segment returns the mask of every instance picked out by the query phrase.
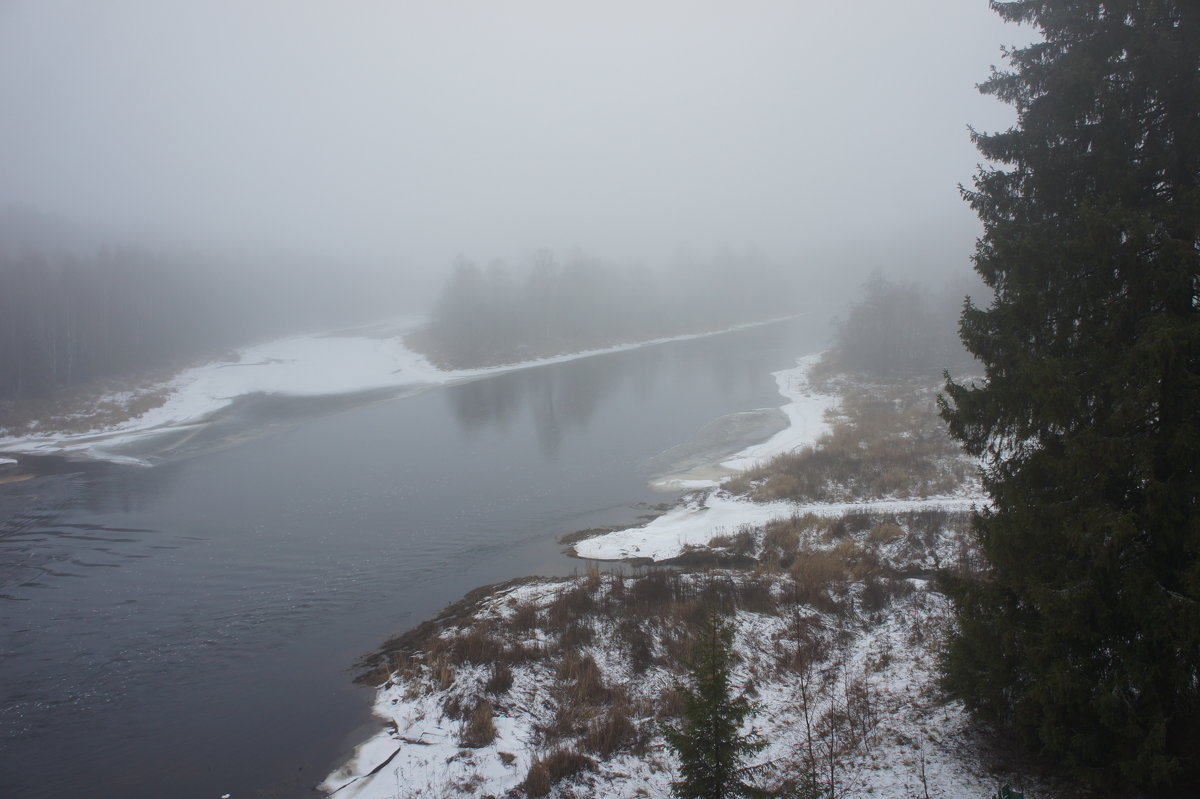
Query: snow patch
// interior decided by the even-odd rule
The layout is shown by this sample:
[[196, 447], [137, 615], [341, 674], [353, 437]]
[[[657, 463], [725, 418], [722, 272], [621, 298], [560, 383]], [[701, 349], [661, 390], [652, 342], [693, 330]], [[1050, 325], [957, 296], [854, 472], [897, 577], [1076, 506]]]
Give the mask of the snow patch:
[[656, 562], [678, 557], [690, 548], [706, 547], [714, 538], [731, 535], [743, 530], [755, 530], [773, 521], [807, 515], [838, 517], [848, 513], [896, 514], [929, 509], [964, 511], [983, 505], [985, 498], [978, 496], [948, 496], [917, 499], [889, 499], [870, 501], [835, 503], [795, 503], [784, 501], [758, 503], [720, 490], [709, 494], [693, 494], [681, 504], [644, 526], [619, 530], [581, 541], [573, 545], [577, 557], [598, 560], [619, 560], [646, 558]]
[[795, 368], [773, 372], [780, 394], [789, 401], [780, 408], [788, 416], [789, 426], [765, 442], [750, 447], [720, 465], [738, 471], [744, 471], [766, 462], [778, 455], [813, 446], [830, 428], [825, 416], [838, 407], [839, 395], [817, 392], [808, 377], [824, 353], [814, 353], [799, 359]]
[[616, 531], [575, 543], [574, 550], [576, 555], [583, 558], [602, 560], [616, 560], [643, 558], [659, 561], [677, 557], [690, 547], [704, 546], [717, 536], [730, 535], [744, 529], [760, 527], [771, 521], [794, 515], [793, 504], [785, 502], [757, 503], [719, 491], [708, 495], [696, 495], [644, 526]]
[[838, 407], [839, 395], [818, 392], [812, 384], [809, 377], [811, 371], [824, 355], [818, 352], [797, 359], [796, 366], [772, 373], [780, 393], [787, 401], [780, 409], [787, 417], [787, 426], [764, 442], [751, 445], [718, 464], [694, 469], [682, 474], [674, 474], [655, 480], [651, 486], [660, 490], [688, 490], [717, 487], [726, 477], [762, 464], [779, 455], [814, 446], [818, 439], [829, 431], [826, 414]]

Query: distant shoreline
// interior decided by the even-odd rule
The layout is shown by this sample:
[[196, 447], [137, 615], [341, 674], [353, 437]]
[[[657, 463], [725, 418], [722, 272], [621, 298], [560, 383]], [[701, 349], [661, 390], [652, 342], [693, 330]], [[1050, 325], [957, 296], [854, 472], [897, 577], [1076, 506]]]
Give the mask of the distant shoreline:
[[[444, 370], [404, 344], [405, 336], [424, 322], [423, 318], [389, 322], [387, 335], [381, 335], [379, 325], [280, 339], [238, 350], [231, 360], [215, 361], [185, 370], [147, 389], [166, 397], [158, 406], [123, 420], [80, 431], [56, 430], [0, 438], [0, 457], [46, 455], [153, 467], [154, 462], [132, 453], [139, 441], [175, 434], [180, 436], [203, 428], [207, 421], [250, 393], [299, 397], [336, 397], [388, 390], [427, 389], [504, 373], [662, 344], [709, 337], [786, 321], [798, 314], [736, 325], [718, 330], [667, 337], [472, 369]], [[129, 392], [114, 392], [99, 401], [113, 404], [130, 401]]]

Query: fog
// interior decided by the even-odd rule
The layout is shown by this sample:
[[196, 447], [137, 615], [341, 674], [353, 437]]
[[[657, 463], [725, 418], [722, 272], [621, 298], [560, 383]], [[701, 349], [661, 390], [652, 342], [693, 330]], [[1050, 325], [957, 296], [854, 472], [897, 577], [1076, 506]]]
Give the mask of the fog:
[[964, 268], [977, 227], [955, 187], [969, 181], [978, 160], [965, 126], [994, 129], [1010, 123], [1006, 108], [973, 88], [1000, 59], [999, 46], [1028, 39], [1027, 31], [1003, 25], [982, 0], [878, 0], [849, 4], [790, 2], [401, 2], [109, 0], [5, 0], [0, 7], [0, 204], [29, 207], [140, 241], [164, 241], [212, 250], [326, 258], [418, 275], [444, 271], [457, 254], [520, 260], [538, 248], [579, 249], [603, 258], [661, 263], [681, 248], [755, 247], [785, 263], [815, 268]]
[[[976, 91], [1005, 44], [1027, 41], [1028, 32], [1004, 26], [983, 0], [650, 0], [427, 0], [0, 0], [0, 444], [0, 477], [10, 517], [8, 591], [15, 616], [0, 689], [0, 748], [10, 748], [0, 780], [19, 795], [222, 796], [293, 795], [331, 768], [367, 711], [345, 690], [356, 655], [474, 585], [560, 568], [558, 535], [578, 528], [629, 525], [657, 501], [632, 465], [789, 396], [775, 376], [839, 331], [841, 363], [936, 373], [961, 356], [952, 323], [979, 224], [958, 195], [979, 162], [967, 130], [1007, 128], [1011, 111]], [[541, 366], [463, 383], [473, 370], [520, 363]], [[427, 314], [425, 327], [361, 323], [415, 312]], [[79, 473], [73, 458], [114, 458], [116, 465]], [[600, 351], [610, 355], [556, 364], [557, 357]], [[942, 284], [925, 294], [905, 281]]]

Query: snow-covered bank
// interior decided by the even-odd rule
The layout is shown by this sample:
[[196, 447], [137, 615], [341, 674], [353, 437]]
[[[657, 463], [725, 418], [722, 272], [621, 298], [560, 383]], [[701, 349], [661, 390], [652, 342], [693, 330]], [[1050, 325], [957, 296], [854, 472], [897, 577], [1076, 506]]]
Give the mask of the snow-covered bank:
[[927, 509], [954, 511], [969, 510], [983, 501], [979, 496], [952, 496], [837, 503], [798, 503], [784, 502], [757, 503], [722, 491], [691, 495], [685, 502], [643, 526], [616, 531], [577, 542], [572, 549], [578, 557], [597, 560], [648, 559], [657, 562], [677, 558], [690, 549], [706, 546], [715, 538], [733, 535], [743, 530], [755, 530], [773, 521], [808, 515], [834, 517], [849, 513], [897, 514]]
[[301, 397], [349, 395], [385, 390], [418, 390], [486, 376], [665, 343], [701, 338], [779, 321], [775, 320], [739, 325], [718, 331], [669, 337], [494, 367], [444, 371], [404, 345], [403, 334], [423, 323], [424, 319], [413, 317], [367, 331], [295, 336], [245, 348], [231, 360], [209, 363], [186, 370], [155, 388], [168, 394], [163, 405], [113, 426], [77, 433], [48, 432], [0, 439], [0, 453], [56, 455], [150, 465], [121, 449], [146, 438], [197, 429], [243, 396], [265, 394]]
[[[985, 797], [1014, 776], [1006, 767], [989, 763], [963, 707], [936, 690], [936, 642], [949, 619], [949, 601], [920, 580], [834, 579], [817, 590], [787, 574], [651, 572], [641, 576], [597, 575], [492, 590], [466, 617], [445, 623], [398, 654], [405, 663], [378, 692], [375, 711], [388, 727], [358, 748], [350, 760], [319, 787], [339, 799], [527, 795], [605, 799], [635, 796], [669, 796], [679, 762], [662, 737], [660, 723], [675, 724], [671, 686], [681, 677], [693, 618], [717, 595], [731, 604], [737, 665], [733, 690], [749, 685], [756, 705], [752, 723], [767, 746], [753, 761], [767, 766], [758, 778], [770, 786], [816, 774], [823, 795], [938, 798]], [[550, 786], [530, 788], [540, 764], [549, 764]], [[798, 589], [814, 599], [797, 603]]]
[[823, 354], [813, 353], [797, 359], [796, 366], [772, 373], [780, 393], [787, 401], [779, 409], [786, 418], [786, 426], [763, 442], [754, 444], [712, 463], [659, 477], [651, 485], [664, 490], [714, 488], [726, 477], [768, 461], [777, 455], [811, 446], [829, 430], [826, 414], [837, 407], [839, 397], [835, 394], [824, 393], [816, 390], [808, 376]]
[[795, 367], [773, 373], [780, 393], [788, 401], [780, 408], [788, 418], [788, 427], [761, 444], [749, 447], [723, 463], [724, 467], [737, 471], [743, 471], [781, 454], [813, 446], [829, 429], [827, 414], [835, 409], [839, 401], [838, 395], [818, 391], [810, 379], [810, 373], [824, 353], [814, 353], [798, 359]]
[[677, 558], [690, 549], [707, 546], [713, 539], [755, 529], [773, 521], [806, 515], [839, 516], [848, 513], [905, 513], [921, 509], [968, 510], [985, 502], [985, 497], [976, 493], [913, 498], [897, 498], [835, 503], [754, 502], [718, 489], [723, 477], [755, 467], [779, 455], [814, 446], [830, 430], [828, 415], [838, 407], [840, 395], [818, 391], [809, 375], [822, 356], [822, 352], [799, 358], [795, 367], [773, 373], [785, 403], [781, 408], [788, 420], [788, 426], [763, 443], [752, 445], [719, 464], [719, 469], [697, 469], [660, 479], [655, 485], [696, 490], [673, 509], [645, 525], [612, 532], [578, 542], [571, 549], [579, 557], [598, 560], [648, 559], [657, 562]]

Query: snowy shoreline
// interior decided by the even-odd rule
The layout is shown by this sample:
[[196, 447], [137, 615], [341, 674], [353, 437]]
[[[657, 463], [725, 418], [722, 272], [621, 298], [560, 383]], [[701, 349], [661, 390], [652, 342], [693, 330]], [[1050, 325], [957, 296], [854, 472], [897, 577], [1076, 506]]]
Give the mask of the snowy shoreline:
[[896, 498], [834, 503], [755, 502], [719, 489], [723, 478], [752, 468], [780, 455], [815, 445], [830, 429], [825, 415], [838, 407], [840, 395], [817, 392], [808, 377], [824, 353], [816, 353], [799, 358], [795, 367], [773, 373], [780, 393], [787, 401], [780, 409], [788, 418], [788, 426], [763, 443], [753, 445], [714, 466], [660, 480], [655, 485], [695, 490], [673, 509], [642, 526], [617, 530], [579, 541], [570, 549], [574, 556], [591, 560], [623, 560], [641, 563], [671, 561], [693, 548], [707, 546], [714, 538], [732, 535], [743, 529], [759, 528], [773, 521], [804, 515], [837, 516], [852, 512], [902, 513], [931, 508], [953, 511], [969, 510], [986, 502], [982, 495], [967, 493], [917, 498]]
[[0, 452], [4, 455], [48, 455], [149, 466], [153, 462], [120, 450], [141, 441], [171, 434], [184, 435], [202, 430], [206, 424], [242, 398], [257, 394], [293, 397], [333, 397], [384, 391], [421, 391], [488, 376], [673, 342], [702, 338], [779, 322], [788, 317], [741, 324], [720, 330], [649, 340], [499, 366], [456, 370], [439, 369], [424, 356], [404, 346], [403, 335], [425, 323], [423, 318], [413, 317], [388, 323], [386, 335], [328, 333], [292, 336], [239, 350], [237, 360], [209, 363], [188, 369], [153, 388], [169, 393], [165, 404], [113, 426], [77, 433], [55, 431], [0, 438]]
[[[987, 498], [965, 490], [955, 495], [829, 503], [753, 502], [720, 489], [722, 479], [816, 442], [831, 429], [826, 414], [838, 407], [840, 395], [817, 392], [808, 378], [821, 353], [798, 358], [795, 367], [774, 373], [789, 425], [766, 440], [712, 464], [668, 476], [668, 484], [696, 489], [665, 514], [643, 526], [610, 532], [575, 543], [572, 553], [585, 559], [663, 562], [742, 530], [759, 529], [772, 520], [801, 517], [840, 517], [849, 512], [891, 517], [906, 529], [866, 529], [838, 542], [819, 532], [820, 524], [800, 534], [799, 547], [808, 552], [824, 551], [835, 559], [840, 546], [853, 545], [873, 553], [883, 568], [893, 570], [892, 587], [900, 594], [873, 615], [851, 610], [848, 617], [810, 612], [812, 623], [848, 635], [843, 662], [827, 661], [818, 666], [824, 684], [831, 674], [860, 681], [879, 708], [869, 746], [838, 756], [839, 774], [856, 791], [900, 799], [920, 789], [933, 796], [983, 795], [1001, 777], [995, 764], [985, 765], [966, 710], [936, 692], [936, 635], [949, 621], [949, 603], [920, 577], [961, 555], [961, 545], [948, 518], [982, 505]], [[441, 796], [446, 787], [466, 783], [495, 795], [518, 788], [538, 755], [537, 740], [553, 672], [542, 665], [519, 673], [508, 702], [495, 700], [494, 740], [478, 748], [463, 748], [461, 725], [445, 713], [454, 696], [483, 696], [488, 669], [476, 665], [439, 689], [397, 674], [378, 690], [374, 712], [388, 727], [363, 743], [341, 767], [328, 775], [320, 788], [339, 797], [383, 799], [404, 785], [413, 796]], [[657, 744], [642, 756], [623, 754], [598, 760], [586, 787], [597, 797], [666, 794], [675, 762], [666, 749]], [[592, 581], [633, 584], [639, 577], [610, 574], [498, 587], [470, 617], [454, 623], [487, 630], [531, 603], [545, 611]], [[802, 749], [794, 686], [786, 679], [758, 683], [763, 713], [756, 717], [775, 741], [773, 755], [785, 760]], [[763, 658], [765, 640], [779, 641], [787, 623], [755, 612], [737, 611], [738, 651], [759, 676], [774, 667]], [[644, 684], [646, 675], [633, 682], [613, 643], [585, 647], [612, 685]], [[945, 512], [931, 541], [912, 518], [924, 511]], [[862, 585], [845, 588], [850, 609], [865, 602]], [[668, 684], [673, 677], [660, 671], [648, 682]], [[822, 700], [836, 716], [838, 698], [831, 695]], [[544, 631], [530, 633], [540, 646], [551, 640]], [[606, 642], [613, 631], [605, 628], [597, 640]], [[731, 581], [742, 579], [737, 572], [724, 572]], [[441, 635], [465, 634], [448, 628]]]

